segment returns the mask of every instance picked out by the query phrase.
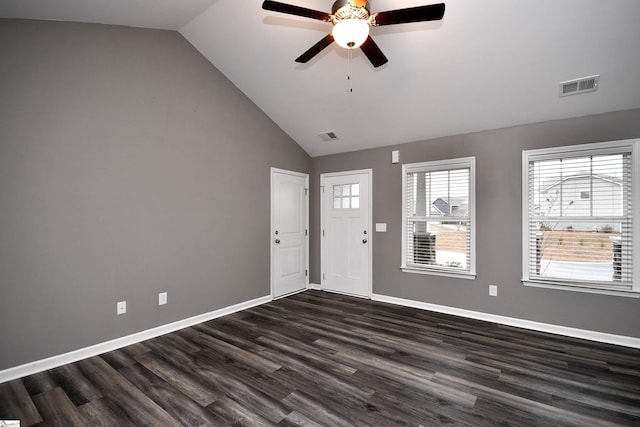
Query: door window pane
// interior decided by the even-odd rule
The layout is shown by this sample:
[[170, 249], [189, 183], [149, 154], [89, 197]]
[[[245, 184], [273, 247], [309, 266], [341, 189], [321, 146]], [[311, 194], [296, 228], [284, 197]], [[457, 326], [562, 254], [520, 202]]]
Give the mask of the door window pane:
[[359, 183], [353, 184], [342, 184], [333, 186], [333, 209], [359, 209], [360, 205], [359, 196]]

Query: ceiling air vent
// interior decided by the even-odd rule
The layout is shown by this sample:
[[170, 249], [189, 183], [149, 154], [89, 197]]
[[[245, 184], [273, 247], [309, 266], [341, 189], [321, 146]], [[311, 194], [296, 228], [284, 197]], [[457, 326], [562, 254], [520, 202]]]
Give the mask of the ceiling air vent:
[[332, 131], [328, 132], [326, 132], [319, 134], [319, 136], [322, 140], [326, 142], [336, 140], [338, 139], [338, 137], [336, 133]]
[[599, 75], [592, 76], [566, 81], [560, 83], [560, 90], [559, 95], [560, 97], [582, 93], [595, 91], [597, 88], [599, 80]]

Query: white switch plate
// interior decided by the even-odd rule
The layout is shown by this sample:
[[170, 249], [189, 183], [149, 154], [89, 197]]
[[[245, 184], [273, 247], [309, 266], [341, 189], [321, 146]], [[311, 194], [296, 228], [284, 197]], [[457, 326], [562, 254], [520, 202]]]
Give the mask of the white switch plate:
[[376, 222], [375, 227], [376, 232], [386, 232], [387, 230], [387, 224], [385, 223], [377, 223]]
[[119, 301], [121, 302], [117, 302], [117, 315], [121, 315], [126, 313], [127, 310], [126, 305], [126, 301]]
[[489, 285], [489, 295], [492, 296], [497, 296], [497, 286], [495, 285]]
[[158, 301], [158, 305], [163, 305], [167, 304], [167, 292], [162, 292], [160, 293], [159, 294]]

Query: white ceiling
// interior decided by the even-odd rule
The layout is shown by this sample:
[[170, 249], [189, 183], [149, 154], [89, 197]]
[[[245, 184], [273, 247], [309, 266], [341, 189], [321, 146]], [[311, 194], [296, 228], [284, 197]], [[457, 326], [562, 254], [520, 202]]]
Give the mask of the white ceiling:
[[86, 22], [172, 30], [178, 30], [212, 5], [217, 0], [0, 0], [0, 17]]
[[[390, 62], [375, 70], [359, 50], [354, 50], [350, 74], [347, 51], [332, 45], [307, 64], [294, 63], [294, 59], [329, 32], [332, 24], [262, 10], [260, 0], [1, 0], [0, 16], [78, 21], [176, 29], [312, 156], [384, 146], [476, 131], [640, 107], [640, 0], [448, 0], [443, 21], [373, 28], [371, 34]], [[559, 98], [559, 82], [600, 73], [600, 85], [596, 92]], [[402, 8], [437, 2], [428, 0], [370, 0], [371, 12]], [[332, 0], [280, 0], [292, 4], [329, 12]], [[340, 139], [324, 143], [317, 134], [333, 130]], [[349, 92], [348, 74], [354, 91]]]

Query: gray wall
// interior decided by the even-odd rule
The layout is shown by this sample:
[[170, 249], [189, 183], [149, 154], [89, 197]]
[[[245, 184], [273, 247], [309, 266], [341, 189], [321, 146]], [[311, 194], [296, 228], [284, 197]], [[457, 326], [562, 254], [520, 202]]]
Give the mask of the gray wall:
[[[269, 294], [269, 258], [270, 166], [309, 173], [310, 158], [178, 33], [112, 26], [0, 19], [0, 303], [0, 370], [90, 345]], [[116, 301], [128, 301], [128, 314], [116, 317]], [[157, 301], [159, 291], [168, 291], [169, 304], [158, 308]]]
[[[640, 299], [636, 299], [525, 287], [521, 284], [521, 181], [521, 150], [640, 137], [640, 109], [599, 115], [454, 136], [384, 148], [313, 158], [312, 163], [310, 211], [312, 236], [311, 253], [311, 283], [320, 283], [319, 192], [319, 173], [368, 168], [373, 168], [373, 222], [387, 222], [388, 233], [373, 233], [373, 293], [459, 308], [577, 328], [636, 337], [640, 337]], [[392, 149], [399, 149], [401, 162], [408, 163], [472, 156], [476, 156], [477, 214], [477, 279], [470, 280], [406, 273], [401, 272], [401, 164], [390, 164]], [[498, 297], [490, 297], [487, 290], [490, 284], [498, 285]]]

